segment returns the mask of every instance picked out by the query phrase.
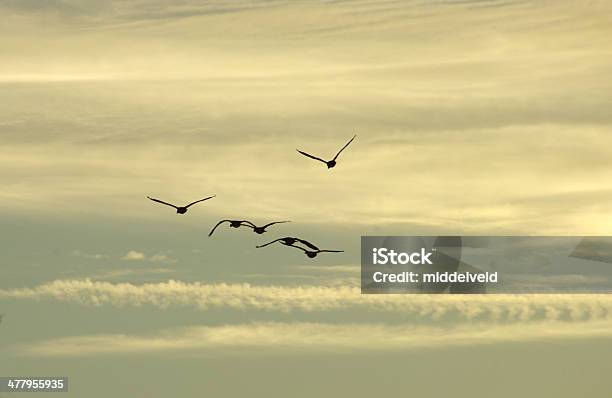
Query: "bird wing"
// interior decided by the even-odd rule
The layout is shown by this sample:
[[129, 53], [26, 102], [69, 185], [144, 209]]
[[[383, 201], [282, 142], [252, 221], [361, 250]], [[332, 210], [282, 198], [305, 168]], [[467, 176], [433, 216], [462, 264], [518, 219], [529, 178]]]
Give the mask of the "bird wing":
[[261, 248], [269, 245], [276, 242], [283, 240], [285, 238], [281, 238], [274, 240], [265, 244], [256, 246], [256, 248]]
[[213, 228], [208, 235], [210, 237], [214, 232], [218, 226], [225, 222], [232, 222], [229, 220], [222, 220], [218, 222]]
[[197, 203], [210, 199], [215, 197], [217, 195], [215, 195], [202, 199], [195, 201], [185, 206], [185, 208], [187, 208]]
[[247, 226], [254, 228], [257, 227], [252, 222], [245, 220], [241, 220], [243, 221], [240, 221], [242, 225]]
[[291, 245], [287, 245], [287, 246], [296, 248], [302, 250], [304, 252], [308, 252], [308, 250], [299, 246]]
[[342, 250], [319, 250], [319, 252], [336, 252], [334, 253], [345, 252]]
[[291, 221], [280, 221], [278, 222], [273, 222], [266, 224], [263, 226], [261, 227], [264, 229], [272, 225], [282, 223], [286, 223]]
[[356, 137], [356, 135], [354, 135], [352, 139], [341, 149], [340, 150], [333, 159], [334, 160], [338, 159], [337, 158], [344, 149], [349, 146], [349, 145]]
[[314, 250], [319, 250], [319, 248], [313, 244], [303, 239], [295, 238], [297, 241], [305, 245]]
[[322, 159], [309, 154], [305, 152], [301, 151], [297, 149], [296, 149], [299, 153], [303, 155], [312, 159], [314, 159], [320, 161], [324, 163], [328, 163], [326, 161]]
[[178, 209], [178, 207], [172, 204], [162, 201], [158, 199], [157, 199], [147, 196], [147, 198], [153, 201], [170, 206], [176, 209]]

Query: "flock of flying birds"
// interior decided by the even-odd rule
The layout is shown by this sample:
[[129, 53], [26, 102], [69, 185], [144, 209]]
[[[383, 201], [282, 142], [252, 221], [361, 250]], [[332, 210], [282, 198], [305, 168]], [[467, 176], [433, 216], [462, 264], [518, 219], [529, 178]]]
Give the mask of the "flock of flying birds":
[[[336, 253], [343, 252], [343, 250], [335, 250], [321, 249], [314, 244], [306, 240], [294, 237], [283, 237], [261, 245], [256, 246], [256, 248], [262, 248], [277, 242], [285, 246], [292, 247], [303, 251], [307, 257], [312, 258], [316, 257], [319, 253], [328, 252]], [[216, 229], [222, 224], [229, 223], [229, 228], [237, 228], [244, 227], [251, 228], [255, 234], [262, 234], [267, 232], [267, 228], [276, 224], [287, 223], [291, 221], [279, 221], [271, 222], [262, 226], [258, 226], [251, 222], [246, 220], [231, 220], [227, 219], [220, 221], [213, 227], [208, 236], [211, 237]], [[327, 161], [297, 149], [299, 153], [309, 158], [325, 163], [328, 169], [330, 169], [336, 166], [336, 161], [341, 152], [349, 146], [356, 137], [355, 134], [338, 152], [333, 159]], [[155, 202], [169, 206], [174, 208], [178, 214], [185, 214], [192, 205], [214, 198], [215, 195], [192, 202], [184, 206], [179, 206], [148, 196], [146, 197]]]

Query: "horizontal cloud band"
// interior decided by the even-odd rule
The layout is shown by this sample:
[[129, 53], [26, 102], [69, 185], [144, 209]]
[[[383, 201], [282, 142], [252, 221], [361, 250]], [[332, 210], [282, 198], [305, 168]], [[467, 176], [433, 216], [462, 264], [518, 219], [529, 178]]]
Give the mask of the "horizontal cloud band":
[[361, 295], [359, 288], [350, 287], [254, 285], [246, 284], [224, 284], [189, 283], [172, 280], [166, 282], [141, 284], [100, 282], [87, 279], [83, 280], [58, 280], [31, 288], [0, 289], [0, 298], [9, 299], [54, 300], [93, 306], [109, 305], [119, 307], [148, 305], [163, 308], [182, 306], [193, 307], [203, 310], [218, 308], [288, 312], [295, 311], [309, 312], [360, 309], [365, 311], [394, 312], [433, 319], [450, 318], [508, 321], [549, 320], [612, 320], [612, 295], [453, 295], [449, 296], [431, 295]]
[[16, 348], [18, 354], [36, 356], [81, 356], [107, 354], [183, 351], [189, 350], [190, 355], [199, 350], [209, 352], [222, 348], [225, 355], [232, 348], [240, 348], [237, 354], [244, 353], [245, 348], [265, 348], [280, 351], [324, 351], [347, 352], [375, 350], [404, 350], [453, 346], [468, 346], [506, 342], [524, 342], [541, 340], [583, 338], [612, 338], [612, 321], [592, 321], [576, 323], [541, 321], [529, 324], [491, 325], [478, 324], [448, 329], [406, 325], [394, 326], [365, 324], [351, 324], [337, 325], [317, 323], [262, 323], [219, 326], [215, 327], [203, 326], [166, 330], [155, 334], [143, 335], [112, 334], [68, 337], [39, 342]]

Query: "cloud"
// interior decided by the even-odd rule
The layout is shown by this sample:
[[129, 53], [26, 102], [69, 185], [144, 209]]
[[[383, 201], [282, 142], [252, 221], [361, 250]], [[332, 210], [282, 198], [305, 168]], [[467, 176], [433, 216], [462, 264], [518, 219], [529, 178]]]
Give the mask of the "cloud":
[[96, 260], [108, 258], [109, 256], [104, 254], [96, 253], [97, 254], [84, 253], [78, 250], [71, 251], [71, 255], [75, 257], [79, 257], [89, 259], [94, 259]]
[[17, 353], [30, 356], [83, 356], [101, 354], [144, 353], [174, 351], [193, 352], [198, 350], [209, 351], [221, 348], [226, 356], [228, 349], [237, 348], [237, 353], [244, 353], [245, 348], [266, 348], [266, 355], [273, 351], [322, 351], [347, 352], [364, 351], [428, 349], [451, 346], [466, 346], [490, 344], [504, 342], [522, 342], [557, 339], [581, 339], [599, 337], [612, 338], [612, 320], [571, 323], [543, 321], [531, 324], [495, 325], [477, 324], [448, 328], [441, 328], [407, 325], [356, 324], [294, 323], [260, 323], [218, 326], [204, 326], [165, 330], [155, 334], [141, 335], [112, 334], [68, 337], [32, 343], [14, 348]]
[[[149, 256], [142, 252], [134, 250], [130, 250], [124, 255], [120, 257], [121, 260], [130, 261], [144, 261], [146, 260], [152, 262], [170, 264], [175, 264], [179, 261], [164, 254], [159, 253]], [[99, 253], [93, 254], [81, 252], [80, 250], [75, 250], [71, 252], [72, 256], [84, 258], [89, 259], [93, 259], [97, 260], [110, 258], [110, 256], [106, 254], [101, 254]]]
[[12, 121], [0, 121], [0, 127], [1, 127], [13, 126], [22, 124], [26, 121], [22, 120], [14, 120]]
[[15, 13], [19, 15], [50, 16], [60, 17], [59, 21], [64, 21], [60, 18], [82, 19], [97, 25], [123, 22], [186, 18], [200, 16], [240, 12], [269, 6], [275, 2], [268, 0], [253, 2], [237, 2], [233, 4], [225, 2], [211, 1], [201, 2], [185, 0], [178, 1], [168, 0], [155, 0], [151, 1], [133, 0], [129, 1], [111, 0], [97, 0], [93, 1], [83, 0], [78, 1], [64, 0], [47, 0], [43, 1], [21, 0], [0, 0], [0, 7], [3, 11]]
[[160, 308], [183, 307], [192, 307], [203, 311], [216, 308], [289, 312], [297, 311], [308, 312], [321, 312], [354, 309], [382, 312], [397, 312], [403, 315], [432, 319], [489, 320], [503, 322], [522, 322], [546, 319], [551, 321], [566, 320], [606, 320], [612, 318], [612, 295], [601, 294], [579, 295], [498, 295], [362, 295], [359, 288], [343, 286], [261, 286], [246, 284], [219, 284], [189, 283], [172, 280], [161, 283], [130, 284], [87, 280], [58, 280], [32, 288], [0, 289], [0, 298], [25, 300], [52, 300], [77, 303], [90, 306], [104, 306], [127, 307], [152, 306]]
[[170, 264], [174, 264], [178, 262], [178, 260], [172, 258], [164, 254], [158, 253], [148, 257], [145, 253], [133, 250], [130, 251], [120, 259], [130, 261], [147, 261], [161, 263]]
[[169, 256], [162, 254], [155, 254], [149, 258], [150, 261], [155, 262], [160, 262], [169, 264], [173, 264], [177, 262], [177, 260], [169, 257]]
[[132, 261], [141, 261], [145, 260], [146, 257], [144, 253], [132, 250], [122, 257], [123, 260]]
[[96, 280], [107, 280], [121, 278], [131, 276], [146, 276], [152, 274], [156, 275], [161, 274], [172, 273], [176, 270], [165, 268], [120, 268], [122, 269], [107, 270], [101, 271], [93, 274], [85, 275], [89, 278]]
[[340, 265], [322, 266], [324, 265], [318, 266], [308, 266], [300, 265], [295, 268], [306, 271], [332, 273], [338, 273], [359, 274], [361, 271], [361, 267], [358, 265]]

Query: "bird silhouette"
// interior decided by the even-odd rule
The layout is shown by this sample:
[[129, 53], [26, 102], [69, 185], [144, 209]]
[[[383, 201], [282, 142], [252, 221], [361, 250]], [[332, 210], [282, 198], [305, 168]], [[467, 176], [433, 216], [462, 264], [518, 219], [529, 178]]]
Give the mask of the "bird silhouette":
[[328, 250], [326, 249], [322, 250], [318, 249], [314, 250], [308, 250], [304, 248], [298, 246], [292, 245], [288, 245], [290, 246], [301, 250], [310, 258], [314, 258], [320, 253], [327, 252], [336, 253], [345, 252], [342, 250]]
[[210, 237], [213, 234], [217, 227], [223, 223], [228, 222], [230, 227], [235, 228], [240, 228], [238, 227], [245, 225], [243, 226], [255, 227], [255, 225], [245, 220], [221, 220], [216, 224], [210, 232], [208, 236]]
[[354, 135], [348, 143], [343, 147], [340, 150], [335, 156], [332, 160], [327, 161], [315, 156], [309, 154], [298, 149], [296, 149], [299, 153], [303, 155], [312, 159], [320, 161], [326, 164], [329, 170], [330, 169], [336, 166], [336, 160], [340, 154], [356, 137], [356, 135]]
[[265, 244], [256, 246], [256, 248], [262, 248], [276, 242], [279, 242], [284, 245], [289, 246], [294, 246], [295, 243], [298, 242], [314, 250], [319, 250], [319, 248], [313, 244], [303, 239], [292, 237], [285, 237], [283, 238], [279, 238]]
[[249, 223], [252, 225], [245, 225], [245, 226], [253, 228], [253, 231], [258, 234], [262, 234], [266, 232], [266, 228], [274, 224], [287, 223], [291, 221], [280, 221], [278, 222], [272, 222], [259, 227], [254, 225], [255, 224]]
[[175, 208], [177, 213], [180, 214], [185, 214], [190, 206], [194, 205], [195, 204], [215, 197], [217, 195], [214, 195], [209, 197], [195, 201], [185, 206], [176, 206], [172, 204], [147, 196], [147, 198], [155, 202], [157, 202]]

